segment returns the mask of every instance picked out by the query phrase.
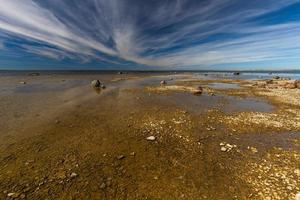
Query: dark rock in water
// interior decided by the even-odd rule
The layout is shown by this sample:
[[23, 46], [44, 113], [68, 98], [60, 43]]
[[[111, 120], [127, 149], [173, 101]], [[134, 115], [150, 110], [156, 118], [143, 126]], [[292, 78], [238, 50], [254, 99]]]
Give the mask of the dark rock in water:
[[32, 73], [27, 74], [30, 76], [39, 76], [40, 74], [41, 73], [34, 72]]
[[281, 78], [278, 76], [275, 76], [272, 78], [277, 80]]
[[199, 85], [193, 93], [196, 95], [199, 95], [203, 93], [203, 88], [200, 86]]
[[123, 72], [119, 71], [121, 72], [118, 72], [119, 75], [123, 74]]
[[240, 75], [240, 72], [234, 72], [233, 75]]
[[94, 80], [91, 82], [91, 86], [95, 88], [97, 88], [100, 89], [98, 88], [105, 89], [106, 88], [105, 85], [98, 80]]
[[159, 83], [162, 85], [166, 85], [168, 83], [164, 80], [163, 80]]

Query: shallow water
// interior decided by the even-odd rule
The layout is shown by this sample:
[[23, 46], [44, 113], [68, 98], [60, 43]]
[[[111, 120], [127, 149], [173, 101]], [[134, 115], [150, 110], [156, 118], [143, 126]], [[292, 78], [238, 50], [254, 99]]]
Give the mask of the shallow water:
[[209, 84], [208, 86], [215, 89], [238, 89], [242, 88], [237, 84], [231, 83], [211, 83], [213, 84]]
[[233, 75], [233, 73], [221, 72], [211, 72], [207, 73], [195, 73], [196, 78], [197, 77], [201, 77], [201, 79], [204, 79], [208, 80], [213, 79], [227, 79], [246, 80], [254, 80], [267, 79], [271, 79], [275, 76], [277, 76], [285, 78], [290, 78], [293, 80], [300, 80], [300, 73], [262, 73], [252, 72], [254, 73], [244, 72], [240, 73], [240, 75]]

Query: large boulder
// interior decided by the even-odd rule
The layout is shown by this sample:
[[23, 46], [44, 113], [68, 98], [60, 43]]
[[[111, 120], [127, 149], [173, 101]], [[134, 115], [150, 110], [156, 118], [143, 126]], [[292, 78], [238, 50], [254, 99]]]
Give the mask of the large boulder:
[[98, 80], [94, 80], [91, 82], [91, 86], [95, 88], [100, 89], [100, 88], [103, 89], [105, 88], [105, 85]]

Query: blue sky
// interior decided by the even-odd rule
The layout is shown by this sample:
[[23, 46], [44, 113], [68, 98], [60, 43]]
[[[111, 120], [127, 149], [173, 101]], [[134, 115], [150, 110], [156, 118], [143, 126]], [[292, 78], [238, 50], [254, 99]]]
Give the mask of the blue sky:
[[251, 70], [255, 69], [266, 70], [300, 69], [300, 0], [165, 0], [0, 0], [0, 69], [158, 69], [233, 70]]

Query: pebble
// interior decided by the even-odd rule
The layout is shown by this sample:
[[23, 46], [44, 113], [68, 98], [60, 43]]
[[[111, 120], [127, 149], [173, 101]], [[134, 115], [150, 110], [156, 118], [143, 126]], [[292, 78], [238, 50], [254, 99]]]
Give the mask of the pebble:
[[298, 192], [295, 197], [296, 200], [300, 200], [300, 192]]
[[120, 155], [116, 158], [120, 160], [125, 158], [125, 156], [124, 155]]
[[148, 141], [155, 141], [156, 139], [156, 137], [154, 136], [150, 136], [146, 138]]
[[72, 178], [74, 178], [78, 176], [78, 174], [77, 174], [73, 172], [72, 172], [70, 176]]
[[104, 189], [106, 186], [105, 182], [104, 184], [103, 182], [100, 186], [100, 189]]
[[26, 82], [22, 81], [21, 80], [20, 84], [26, 84]]
[[227, 148], [223, 147], [221, 147], [221, 151], [226, 152], [227, 150]]
[[7, 196], [13, 198], [18, 198], [19, 197], [19, 193], [8, 193]]
[[159, 83], [162, 85], [166, 85], [168, 83], [164, 80], [163, 80]]

